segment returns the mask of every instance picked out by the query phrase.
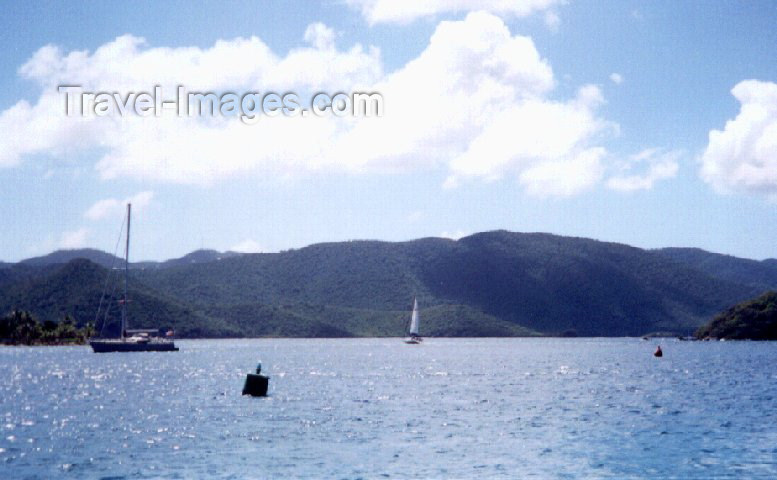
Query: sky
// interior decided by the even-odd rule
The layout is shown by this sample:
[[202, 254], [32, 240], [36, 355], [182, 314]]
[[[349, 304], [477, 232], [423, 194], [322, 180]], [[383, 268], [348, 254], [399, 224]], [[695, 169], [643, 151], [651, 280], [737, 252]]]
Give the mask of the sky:
[[[224, 1], [214, 2], [4, 2], [0, 16], [0, 261], [16, 261], [58, 249], [91, 247], [114, 253], [126, 202], [133, 202], [132, 260], [164, 260], [201, 248], [255, 252], [275, 252], [321, 242], [369, 239], [401, 241], [430, 236], [455, 238], [494, 229], [585, 237], [646, 248], [693, 247], [749, 258], [777, 258], [777, 4], [771, 1], [487, 0], [330, 0], [319, 2]], [[172, 112], [146, 116], [111, 111], [106, 115], [67, 115], [61, 85], [79, 85], [80, 91], [127, 95], [162, 89], [168, 99], [179, 85], [188, 91], [297, 94], [304, 104], [316, 92], [379, 92], [384, 106], [383, 116], [261, 116], [251, 125], [232, 114], [177, 116]]]

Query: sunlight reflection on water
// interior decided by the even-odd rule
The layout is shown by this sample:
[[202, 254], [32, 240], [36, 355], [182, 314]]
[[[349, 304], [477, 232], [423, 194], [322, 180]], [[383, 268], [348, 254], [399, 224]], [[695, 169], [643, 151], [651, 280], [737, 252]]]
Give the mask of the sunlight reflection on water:
[[[632, 478], [775, 478], [777, 474], [777, 376], [774, 372], [777, 343], [663, 342], [665, 358], [652, 357], [653, 343], [630, 339], [431, 339], [419, 346], [404, 345], [400, 339], [180, 341], [180, 353], [93, 354], [87, 347], [0, 347], [0, 478], [443, 478], [570, 478], [593, 477]], [[261, 399], [240, 396], [244, 377], [260, 360], [271, 379], [269, 397]]]

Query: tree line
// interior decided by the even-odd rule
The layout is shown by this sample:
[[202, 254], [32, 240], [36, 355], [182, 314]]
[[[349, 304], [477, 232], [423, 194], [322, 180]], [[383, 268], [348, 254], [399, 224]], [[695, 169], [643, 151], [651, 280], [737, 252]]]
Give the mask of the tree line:
[[60, 321], [47, 320], [40, 322], [28, 311], [15, 310], [0, 318], [0, 344], [13, 345], [63, 345], [70, 344], [77, 345], [84, 344], [94, 333], [94, 328], [92, 324], [88, 323], [81, 328], [77, 327], [73, 318], [67, 315]]

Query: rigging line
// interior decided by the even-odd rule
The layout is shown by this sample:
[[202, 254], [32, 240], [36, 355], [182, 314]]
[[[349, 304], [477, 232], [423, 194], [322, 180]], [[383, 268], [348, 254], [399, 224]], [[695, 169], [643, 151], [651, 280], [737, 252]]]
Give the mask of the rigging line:
[[[104, 285], [103, 290], [95, 317], [95, 328], [99, 320], [100, 313], [111, 276], [113, 273], [113, 269], [117, 256], [116, 256], [124, 229], [126, 219], [123, 219], [120, 229], [120, 233], [117, 239], [113, 254]], [[100, 330], [100, 336], [101, 338], [105, 327], [105, 322], [104, 320]], [[106, 308], [106, 319], [108, 308]]]

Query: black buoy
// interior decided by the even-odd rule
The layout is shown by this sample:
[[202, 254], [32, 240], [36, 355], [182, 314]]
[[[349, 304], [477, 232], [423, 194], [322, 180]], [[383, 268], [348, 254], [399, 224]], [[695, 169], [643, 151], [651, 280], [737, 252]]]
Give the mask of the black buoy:
[[655, 351], [654, 354], [655, 357], [662, 357], [663, 355], [663, 353], [661, 349], [660, 344]]
[[267, 396], [269, 377], [261, 375], [261, 363], [259, 363], [256, 369], [256, 373], [249, 373], [246, 378], [242, 393], [243, 395], [260, 396]]

